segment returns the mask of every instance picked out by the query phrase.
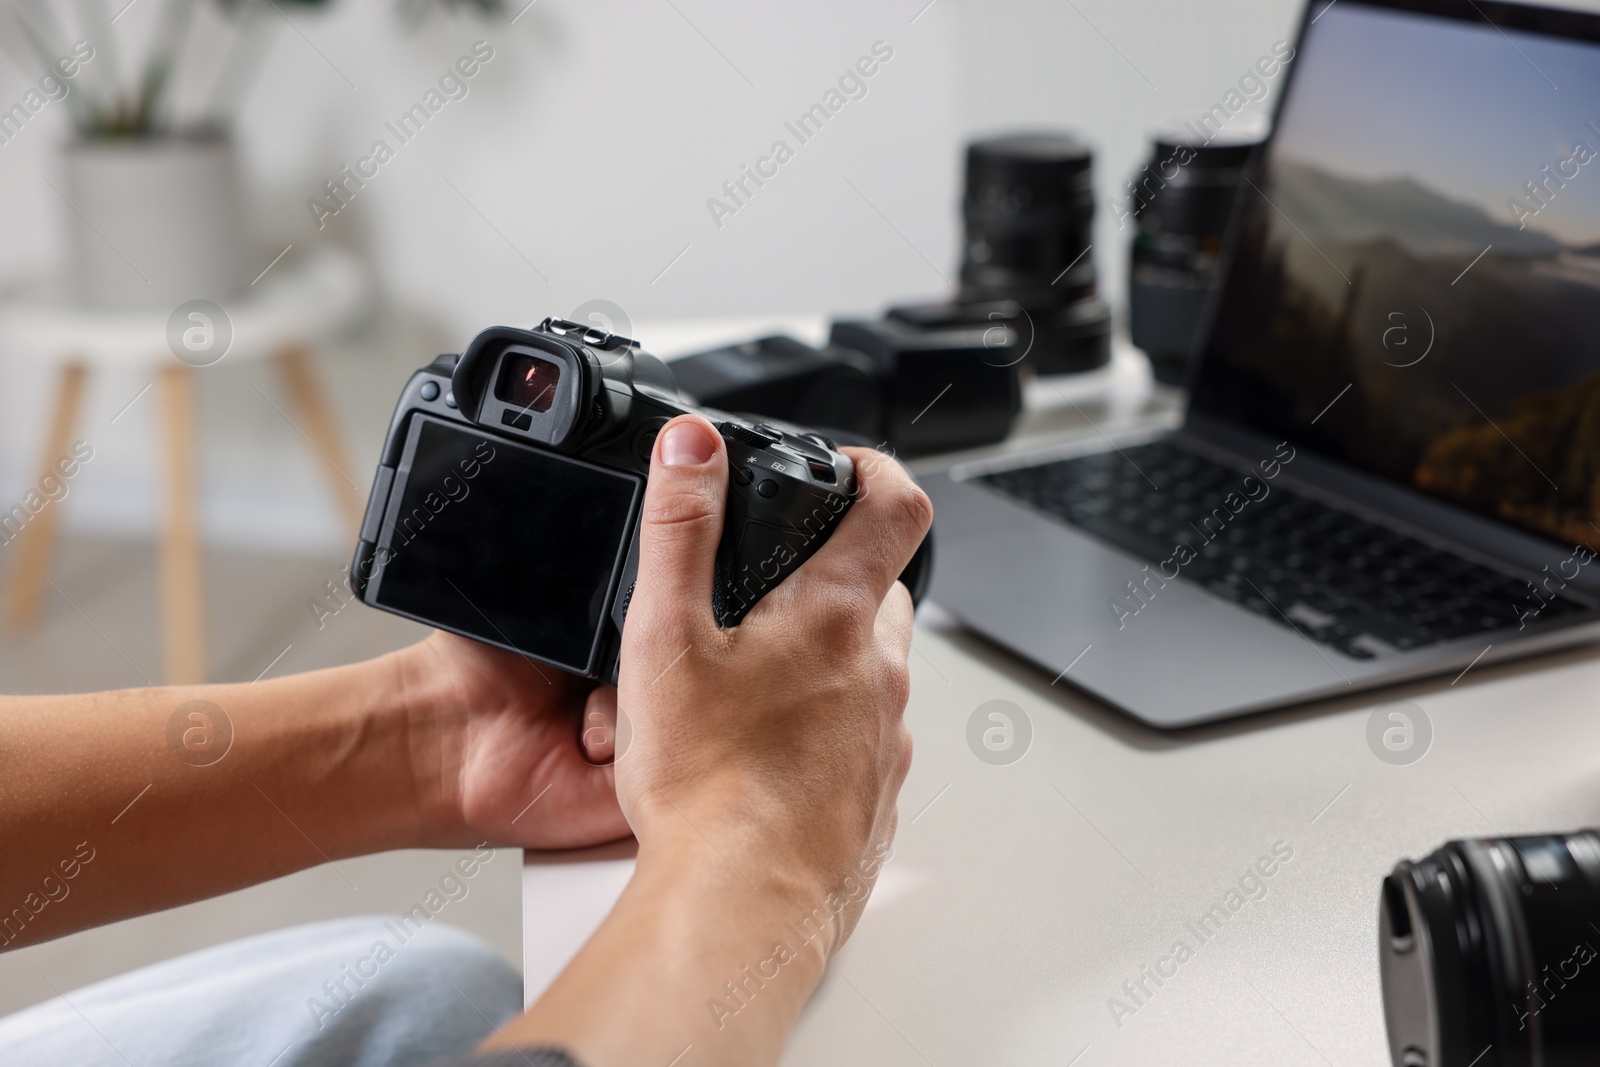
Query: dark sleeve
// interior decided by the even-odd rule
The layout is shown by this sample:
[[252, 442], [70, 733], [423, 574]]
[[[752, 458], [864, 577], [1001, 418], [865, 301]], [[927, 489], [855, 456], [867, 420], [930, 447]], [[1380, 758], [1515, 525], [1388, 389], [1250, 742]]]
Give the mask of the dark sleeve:
[[560, 1049], [543, 1048], [537, 1049], [530, 1048], [510, 1051], [503, 1051], [481, 1056], [467, 1054], [431, 1062], [427, 1067], [583, 1067]]

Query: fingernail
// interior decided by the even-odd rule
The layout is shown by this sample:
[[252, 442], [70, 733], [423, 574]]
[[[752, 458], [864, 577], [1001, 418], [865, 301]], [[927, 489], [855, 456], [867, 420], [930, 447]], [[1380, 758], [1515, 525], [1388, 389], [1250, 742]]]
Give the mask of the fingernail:
[[660, 454], [662, 465], [672, 467], [704, 464], [715, 454], [715, 445], [699, 427], [692, 423], [679, 423], [669, 428], [661, 437]]

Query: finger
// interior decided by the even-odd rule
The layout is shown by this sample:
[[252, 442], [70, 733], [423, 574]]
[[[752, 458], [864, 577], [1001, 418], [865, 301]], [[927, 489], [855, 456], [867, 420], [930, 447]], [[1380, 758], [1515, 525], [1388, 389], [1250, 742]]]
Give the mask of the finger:
[[727, 492], [727, 461], [721, 436], [702, 416], [685, 414], [666, 424], [657, 437], [644, 501], [640, 532], [639, 578], [628, 610], [630, 619], [641, 612], [654, 631], [675, 622], [692, 627], [714, 626], [712, 611], [713, 565], [723, 523]]
[[588, 695], [583, 716], [580, 746], [586, 760], [592, 764], [603, 765], [613, 762], [617, 754], [617, 691], [613, 686], [601, 685], [592, 690]]
[[845, 448], [855, 465], [858, 484], [856, 499], [828, 540], [790, 578], [802, 587], [812, 582], [835, 584], [860, 591], [875, 606], [882, 603], [916, 551], [932, 523], [932, 504], [897, 460], [869, 449]]
[[880, 642], [884, 643], [898, 660], [909, 660], [913, 630], [914, 608], [909, 591], [897, 580], [891, 587], [878, 611], [875, 623], [875, 632]]
[[616, 691], [613, 687], [601, 685], [595, 688], [588, 695], [585, 706], [580, 737], [580, 746], [586, 760], [593, 764], [602, 765], [611, 762], [615, 755], [616, 704]]

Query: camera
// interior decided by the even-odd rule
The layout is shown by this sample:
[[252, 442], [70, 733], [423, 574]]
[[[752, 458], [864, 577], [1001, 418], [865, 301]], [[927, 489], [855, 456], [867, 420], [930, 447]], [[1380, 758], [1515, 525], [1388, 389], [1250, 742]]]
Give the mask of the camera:
[[680, 357], [672, 362], [672, 370], [682, 390], [698, 401], [725, 410], [770, 416], [829, 431], [841, 431], [872, 443], [883, 441], [880, 388], [873, 362], [862, 353], [834, 346], [818, 349], [786, 335], [773, 335]]
[[1422, 860], [1401, 862], [1381, 885], [1379, 958], [1386, 1024], [1395, 1067], [1549, 1067], [1600, 1061], [1600, 861], [1600, 831], [1584, 830], [1570, 833], [1450, 841]]
[[1023, 407], [1018, 367], [1028, 348], [1015, 326], [1024, 313], [1013, 303], [978, 306], [949, 303], [893, 308], [880, 320], [834, 321], [828, 346], [818, 349], [786, 336], [772, 336], [681, 357], [671, 364], [684, 390], [701, 402], [724, 409], [770, 416], [840, 432], [856, 443], [886, 444], [902, 455], [915, 455], [973, 447], [1005, 438]]
[[[712, 421], [726, 442], [730, 473], [727, 507], [709, 597], [718, 625], [735, 626], [761, 597], [817, 551], [851, 507], [858, 487], [854, 465], [828, 437], [792, 425], [745, 420], [684, 401], [669, 367], [630, 339], [561, 319], [547, 319], [533, 330], [497, 326], [480, 332], [460, 355], [443, 355], [410, 377], [392, 417], [350, 570], [351, 587], [366, 604], [487, 643], [576, 674], [615, 682], [621, 634], [637, 571], [640, 510], [656, 434], [672, 417], [698, 411]], [[901, 577], [917, 600], [926, 587], [931, 549], [927, 539]]]
[[1026, 354], [1025, 341], [1007, 314], [1020, 311], [1016, 304], [1000, 304], [988, 309], [952, 302], [892, 307], [882, 319], [833, 322], [830, 335], [831, 345], [861, 352], [871, 360], [881, 384], [881, 437], [902, 453], [914, 455], [976, 447], [1005, 439], [1022, 410], [1023, 398], [1019, 364]]

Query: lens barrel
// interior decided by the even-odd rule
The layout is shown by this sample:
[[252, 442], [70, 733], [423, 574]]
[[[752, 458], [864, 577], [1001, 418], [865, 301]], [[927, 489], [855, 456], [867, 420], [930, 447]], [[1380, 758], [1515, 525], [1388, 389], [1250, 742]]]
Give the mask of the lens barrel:
[[1397, 1067], [1555, 1067], [1600, 1062], [1600, 832], [1585, 830], [1567, 834], [1451, 841], [1423, 860], [1401, 862], [1383, 882], [1380, 909], [1380, 969], [1391, 1057]]
[[960, 271], [964, 295], [977, 299], [1014, 299], [1033, 307], [1059, 304], [1092, 293], [1096, 279], [1092, 259], [1085, 257], [1057, 284], [1055, 280], [1092, 241], [1093, 190], [1091, 149], [1067, 135], [1033, 134], [977, 140], [968, 146], [963, 214], [966, 230], [965, 260]]
[[1091, 148], [1069, 134], [1024, 133], [973, 141], [967, 148], [963, 214], [965, 237], [959, 300], [963, 303], [988, 306], [1011, 301], [1028, 314], [1018, 329], [1036, 338], [1028, 362], [1041, 373], [1069, 373], [1101, 367], [1110, 359], [1110, 311], [1097, 294], [1097, 277], [1092, 254], [1094, 199]]
[[1158, 379], [1173, 384], [1183, 384], [1195, 333], [1207, 299], [1216, 282], [1224, 240], [1248, 163], [1266, 132], [1263, 124], [1216, 134], [1209, 141], [1191, 124], [1155, 135], [1150, 160], [1124, 188], [1137, 226], [1131, 249], [1129, 285], [1130, 329], [1133, 343], [1149, 356]]

